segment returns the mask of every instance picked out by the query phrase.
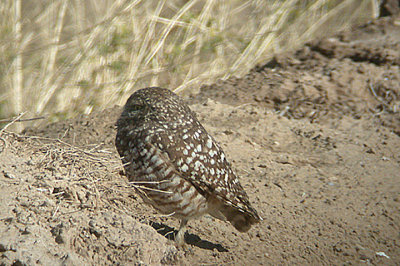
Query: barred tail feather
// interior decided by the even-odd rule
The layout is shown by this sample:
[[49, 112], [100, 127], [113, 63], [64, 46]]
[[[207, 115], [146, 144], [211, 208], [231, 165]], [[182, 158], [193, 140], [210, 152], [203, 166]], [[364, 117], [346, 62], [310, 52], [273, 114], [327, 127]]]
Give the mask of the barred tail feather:
[[257, 213], [253, 213], [239, 209], [236, 207], [228, 205], [226, 205], [224, 209], [221, 210], [221, 211], [229, 222], [240, 232], [246, 232], [250, 229], [252, 225], [257, 223], [261, 220], [262, 220], [258, 215]]

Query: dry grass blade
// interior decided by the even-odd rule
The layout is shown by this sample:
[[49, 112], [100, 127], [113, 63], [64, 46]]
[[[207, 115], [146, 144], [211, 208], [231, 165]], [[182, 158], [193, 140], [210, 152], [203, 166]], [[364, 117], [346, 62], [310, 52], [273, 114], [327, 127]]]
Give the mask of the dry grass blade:
[[134, 188], [139, 190], [143, 192], [143, 190], [154, 191], [154, 192], [158, 192], [166, 194], [173, 194], [173, 192], [171, 191], [165, 191], [157, 189], [151, 188], [144, 186], [137, 185], [133, 183], [131, 183]]
[[[14, 75], [13, 83], [14, 93], [14, 98], [13, 102], [14, 106], [14, 112], [19, 114], [22, 110], [22, 90], [23, 84], [22, 61], [22, 57], [20, 49], [21, 49], [21, 40], [22, 36], [21, 29], [21, 0], [16, 0], [14, 4], [15, 11], [15, 15], [14, 17], [15, 21], [14, 23], [15, 41], [18, 48], [17, 55], [15, 59], [14, 68]], [[21, 126], [18, 126], [17, 130], [21, 130]]]
[[24, 111], [40, 114], [51, 113], [49, 119], [54, 120], [103, 109], [108, 106], [123, 103], [133, 90], [152, 85], [167, 87], [178, 92], [188, 89], [195, 90], [202, 84], [215, 81], [216, 79], [245, 74], [256, 64], [272, 57], [274, 53], [298, 47], [304, 42], [323, 32], [329, 33], [347, 27], [355, 22], [366, 21], [377, 15], [378, 0], [330, 0], [302, 1], [298, 0], [282, 1], [271, 0], [265, 1], [214, 1], [210, 0], [134, 1], [77, 1], [67, 0], [55, 1], [45, 0], [39, 5], [33, 0], [6, 0], [0, 2], [0, 32], [2, 36], [0, 43], [0, 70], [7, 74], [0, 77], [1, 107], [0, 117], [9, 117]]
[[36, 109], [38, 113], [41, 113], [48, 102], [54, 93], [56, 88], [56, 84], [50, 84], [51, 79], [54, 77], [55, 71], [55, 66], [56, 58], [59, 48], [59, 43], [60, 37], [64, 23], [64, 19], [66, 11], [67, 5], [68, 0], [62, 0], [57, 20], [54, 34], [52, 42], [53, 45], [50, 49], [47, 61], [47, 65], [45, 68], [45, 72], [44, 88], [49, 88], [46, 90], [44, 90], [39, 101]]

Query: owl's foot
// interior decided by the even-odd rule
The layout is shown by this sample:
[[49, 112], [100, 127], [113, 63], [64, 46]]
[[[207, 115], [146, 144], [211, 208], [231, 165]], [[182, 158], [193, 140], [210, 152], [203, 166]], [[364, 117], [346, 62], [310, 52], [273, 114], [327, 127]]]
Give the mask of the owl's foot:
[[186, 230], [186, 226], [188, 221], [189, 220], [183, 219], [181, 221], [180, 227], [177, 234], [176, 233], [175, 240], [178, 247], [183, 247], [185, 244], [185, 240], [184, 238]]

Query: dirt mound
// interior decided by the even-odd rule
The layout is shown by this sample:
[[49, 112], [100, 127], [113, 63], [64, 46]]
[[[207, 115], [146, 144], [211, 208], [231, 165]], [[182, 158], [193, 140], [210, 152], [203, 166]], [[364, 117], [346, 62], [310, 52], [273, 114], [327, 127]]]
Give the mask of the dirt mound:
[[399, 58], [400, 34], [399, 19], [383, 18], [378, 21], [328, 39], [310, 43], [300, 50], [290, 54], [277, 56], [274, 60], [256, 68], [243, 78], [234, 78], [203, 87], [198, 95], [185, 95], [207, 130], [220, 142], [237, 171], [253, 205], [264, 218], [263, 222], [255, 226], [248, 233], [240, 234], [231, 226], [208, 216], [190, 222], [186, 240], [189, 244], [186, 249], [177, 249], [170, 240], [173, 228], [177, 229], [178, 223], [174, 218], [160, 216], [137, 197], [129, 183], [119, 173], [122, 168], [114, 147], [115, 122], [122, 108], [116, 107], [102, 112], [25, 131], [25, 136], [3, 132], [0, 141], [0, 194], [2, 205], [0, 209], [0, 264], [152, 264], [353, 264], [366, 263], [395, 265], [400, 263], [400, 182], [400, 118], [399, 114], [400, 84]]
[[361, 117], [368, 118], [372, 116], [377, 117], [381, 125], [388, 126], [400, 136], [400, 117], [398, 113], [400, 109], [400, 41], [399, 19], [390, 17], [379, 20], [329, 39], [311, 42], [301, 49], [292, 53], [278, 56], [264, 65], [257, 67], [243, 78], [232, 78], [226, 81], [221, 81], [209, 86], [203, 86], [199, 94], [189, 96], [192, 103], [204, 102], [208, 97], [222, 103], [238, 105], [246, 103], [254, 103], [276, 111], [283, 116], [296, 119], [307, 118], [312, 122], [334, 122], [344, 116], [349, 116], [357, 119]]
[[53, 140], [48, 138], [19, 136], [12, 134], [5, 134], [3, 140], [3, 149], [0, 155], [0, 186], [2, 207], [0, 211], [1, 222], [0, 227], [0, 248], [2, 265], [31, 265], [35, 264], [52, 265], [58, 264], [75, 265], [82, 263], [87, 264], [111, 264], [120, 262], [153, 264], [168, 263], [175, 260], [178, 252], [174, 246], [168, 245], [165, 238], [154, 232], [153, 228], [141, 222], [135, 217], [118, 210], [118, 197], [129, 199], [132, 190], [123, 178], [116, 174], [120, 168], [119, 159], [113, 150], [90, 146], [78, 148], [67, 144], [61, 140]]

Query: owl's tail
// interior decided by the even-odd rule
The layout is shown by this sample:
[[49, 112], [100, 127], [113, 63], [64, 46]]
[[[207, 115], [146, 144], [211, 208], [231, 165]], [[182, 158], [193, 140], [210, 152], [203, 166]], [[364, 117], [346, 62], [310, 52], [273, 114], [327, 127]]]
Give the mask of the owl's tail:
[[250, 229], [252, 225], [264, 220], [258, 215], [257, 211], [250, 206], [247, 206], [246, 210], [230, 204], [226, 203], [222, 203], [214, 198], [212, 199], [214, 208], [209, 210], [209, 214], [216, 218], [224, 221], [228, 221], [240, 232], [246, 232]]
[[221, 211], [229, 222], [240, 232], [246, 232], [250, 229], [252, 225], [257, 223], [261, 221], [262, 219], [257, 213], [254, 209], [244, 210], [238, 208], [234, 206], [224, 205], [225, 208], [221, 210]]

